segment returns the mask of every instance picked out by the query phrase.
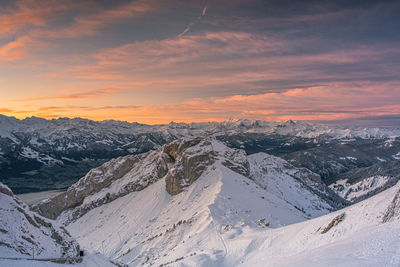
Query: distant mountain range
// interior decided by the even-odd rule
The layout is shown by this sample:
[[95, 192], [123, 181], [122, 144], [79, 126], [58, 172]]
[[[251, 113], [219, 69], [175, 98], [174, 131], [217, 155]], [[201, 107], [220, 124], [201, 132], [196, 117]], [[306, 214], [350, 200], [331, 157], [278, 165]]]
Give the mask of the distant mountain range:
[[[214, 137], [229, 147], [243, 149], [248, 154], [263, 152], [281, 157], [297, 167], [304, 167], [320, 175], [326, 184], [331, 184], [338, 180], [347, 179], [351, 184], [375, 175], [390, 175], [392, 184], [400, 177], [396, 169], [400, 162], [400, 129], [358, 128], [343, 128], [290, 121], [274, 122], [243, 120], [201, 123], [172, 123], [164, 125], [148, 125], [116, 121], [106, 121], [98, 122], [80, 118], [72, 119], [65, 118], [49, 120], [33, 117], [22, 120], [0, 115], [0, 181], [6, 184], [16, 193], [20, 193], [65, 188], [69, 187], [90, 170], [113, 158], [126, 155], [143, 153], [160, 147], [165, 144], [183, 137]], [[392, 165], [390, 174], [383, 166]]]

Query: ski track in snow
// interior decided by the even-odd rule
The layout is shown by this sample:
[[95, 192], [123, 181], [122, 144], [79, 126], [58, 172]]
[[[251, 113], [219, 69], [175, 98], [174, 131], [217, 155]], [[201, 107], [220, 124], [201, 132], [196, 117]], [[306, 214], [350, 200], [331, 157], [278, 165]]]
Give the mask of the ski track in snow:
[[225, 259], [228, 253], [228, 249], [226, 243], [224, 239], [221, 235], [217, 228], [217, 227], [214, 222], [214, 227], [217, 235], [221, 241], [222, 244], [224, 248], [224, 257]]

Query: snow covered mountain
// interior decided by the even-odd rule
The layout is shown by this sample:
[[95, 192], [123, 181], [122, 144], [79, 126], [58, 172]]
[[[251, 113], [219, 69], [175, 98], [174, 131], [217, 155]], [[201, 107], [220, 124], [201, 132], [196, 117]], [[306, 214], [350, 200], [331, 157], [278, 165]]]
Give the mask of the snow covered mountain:
[[18, 193], [67, 188], [92, 169], [113, 158], [150, 151], [181, 137], [213, 136], [232, 148], [242, 148], [249, 154], [264, 152], [285, 158], [297, 167], [305, 167], [321, 175], [324, 180], [355, 168], [366, 167], [380, 162], [397, 160], [397, 155], [400, 151], [400, 130], [376, 129], [345, 129], [292, 121], [276, 122], [241, 120], [221, 122], [195, 123], [172, 123], [165, 125], [147, 125], [116, 121], [107, 121], [97, 122], [79, 118], [73, 119], [62, 118], [55, 120], [49, 120], [33, 117], [22, 120], [0, 115], [0, 161], [1, 181]]
[[58, 222], [63, 223], [84, 248], [90, 251], [98, 251], [111, 258], [119, 260], [132, 266], [154, 264], [159, 265], [185, 262], [190, 265], [216, 266], [229, 265], [230, 252], [226, 240], [250, 231], [262, 232], [267, 228], [276, 228], [321, 216], [346, 205], [321, 182], [319, 176], [306, 169], [300, 169], [279, 158], [263, 153], [255, 154], [247, 157], [244, 151], [229, 148], [214, 139], [188, 138], [175, 141], [156, 150], [144, 154], [126, 156], [108, 162], [92, 171], [61, 195], [39, 204], [35, 208], [45, 216], [57, 218]]
[[[255, 153], [249, 156], [242, 150], [229, 148], [215, 138], [182, 138], [143, 154], [120, 157], [92, 170], [64, 193], [36, 205], [35, 209], [47, 217], [55, 218], [57, 224], [62, 224], [89, 254], [79, 266], [114, 266], [107, 258], [133, 266], [343, 266], [400, 266], [400, 182], [372, 197], [347, 207], [348, 203], [336, 195], [321, 181], [321, 177], [307, 169], [295, 167], [283, 159], [263, 153]], [[377, 188], [386, 182], [385, 176], [369, 182], [367, 188]], [[0, 258], [0, 264], [16, 264], [9, 260]], [[4, 191], [10, 197], [9, 189], [4, 187]], [[22, 260], [21, 266], [29, 263]]]
[[35, 213], [30, 211], [28, 207], [17, 198], [16, 198], [8, 187], [0, 183], [0, 201], [1, 205], [0, 212], [0, 257], [15, 257], [57, 258], [74, 257], [79, 256], [79, 245], [69, 234], [63, 227]]

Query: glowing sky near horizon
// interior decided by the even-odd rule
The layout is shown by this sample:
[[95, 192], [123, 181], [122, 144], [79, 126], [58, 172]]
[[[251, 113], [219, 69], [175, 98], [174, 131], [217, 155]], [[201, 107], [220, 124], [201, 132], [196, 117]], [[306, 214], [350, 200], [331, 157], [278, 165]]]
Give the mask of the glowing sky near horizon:
[[153, 124], [157, 123], [223, 120], [241, 118], [271, 120], [326, 120], [400, 115], [400, 1], [315, 1], [217, 0], [199, 1], [155, 0], [82, 1], [74, 0], [1, 0], [0, 5], [0, 114], [21, 118], [35, 116], [47, 118], [70, 117], [82, 117], [97, 120], [112, 119], [134, 121]]

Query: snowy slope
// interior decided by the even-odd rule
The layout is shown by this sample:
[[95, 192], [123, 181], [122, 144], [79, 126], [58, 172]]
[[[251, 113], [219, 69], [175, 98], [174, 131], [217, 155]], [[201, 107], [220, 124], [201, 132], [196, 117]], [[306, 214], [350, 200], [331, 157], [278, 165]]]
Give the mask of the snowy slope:
[[0, 183], [0, 201], [1, 205], [0, 210], [0, 257], [29, 257], [50, 258], [73, 257], [79, 254], [79, 246], [63, 227], [60, 227], [58, 224], [30, 211], [28, 207], [12, 194], [11, 190], [4, 185]]
[[[142, 155], [138, 165], [143, 167], [139, 173], [136, 164], [131, 165], [131, 170], [101, 189], [94, 191], [75, 207], [64, 210], [58, 218], [59, 222], [67, 223], [67, 228], [85, 250], [102, 252], [106, 256], [134, 266], [145, 264], [169, 264], [196, 259], [195, 265], [205, 266], [226, 264], [234, 260], [235, 252], [229, 251], [227, 240], [248, 231], [263, 232], [266, 227], [276, 228], [295, 223], [326, 214], [344, 204], [319, 181], [319, 176], [307, 170], [296, 168], [281, 159], [262, 153], [247, 158], [243, 151], [228, 148], [216, 140], [182, 139], [164, 146], [155, 152], [150, 152]], [[134, 190], [126, 194], [120, 194], [120, 190], [140, 177], [147, 177], [148, 173], [153, 173], [153, 177], [141, 190]], [[147, 162], [156, 162], [169, 169], [163, 177], [158, 176], [159, 172], [149, 171]], [[102, 170], [94, 172], [105, 174], [90, 180], [91, 188], [94, 188], [93, 181], [101, 183], [109, 177], [103, 165]], [[126, 157], [109, 163], [108, 169], [118, 170], [115, 166], [121, 164]], [[85, 191], [85, 177], [71, 188], [76, 188], [78, 184]], [[45, 204], [47, 209], [54, 201], [50, 201]], [[177, 191], [173, 190], [173, 185], [177, 186]], [[153, 169], [158, 165], [153, 163]]]
[[[252, 247], [251, 252], [241, 256], [242, 266], [363, 266], [400, 266], [400, 182], [397, 185], [375, 196], [344, 209], [312, 220], [269, 231], [262, 234], [249, 233], [248, 238], [258, 245]], [[329, 227], [335, 219], [342, 217], [342, 221], [330, 228]], [[238, 237], [239, 240], [245, 237]]]

